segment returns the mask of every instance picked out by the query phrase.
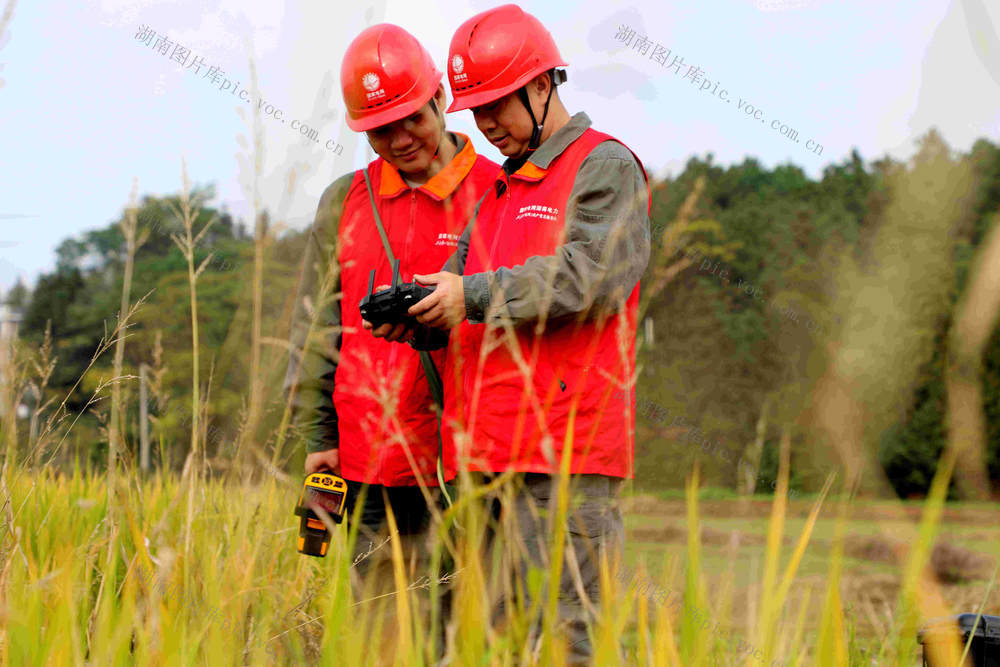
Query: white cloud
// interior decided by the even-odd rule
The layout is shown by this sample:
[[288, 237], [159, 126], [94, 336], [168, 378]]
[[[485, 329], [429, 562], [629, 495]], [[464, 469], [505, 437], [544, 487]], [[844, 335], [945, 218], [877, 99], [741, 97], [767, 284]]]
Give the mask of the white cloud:
[[250, 36], [258, 56], [273, 52], [280, 43], [282, 26], [285, 16], [285, 5], [280, 2], [241, 3], [236, 0], [217, 0], [213, 5], [191, 0], [179, 2], [168, 0], [91, 0], [91, 5], [101, 13], [101, 24], [105, 26], [137, 28], [141, 24], [147, 24], [158, 33], [167, 35], [170, 39], [206, 56], [206, 61], [231, 53], [240, 53], [238, 60], [245, 61], [245, 37]]
[[816, 7], [820, 2], [820, 0], [752, 0], [755, 8], [761, 11], [769, 12], [795, 10]]

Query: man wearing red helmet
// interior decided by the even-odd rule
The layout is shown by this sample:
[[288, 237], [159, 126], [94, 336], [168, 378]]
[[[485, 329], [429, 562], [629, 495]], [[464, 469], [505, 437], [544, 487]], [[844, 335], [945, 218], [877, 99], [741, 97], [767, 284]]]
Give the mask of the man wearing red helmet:
[[[337, 179], [323, 192], [308, 242], [292, 325], [292, 349], [285, 385], [307, 448], [306, 473], [327, 470], [345, 477], [349, 488], [345, 513], [349, 516], [366, 484], [354, 561], [361, 572], [390, 552], [378, 534], [386, 532], [386, 501], [390, 505], [404, 543], [425, 564], [429, 519], [428, 495], [436, 503], [436, 467], [439, 445], [438, 427], [429, 386], [416, 351], [409, 346], [389, 343], [365, 333], [358, 305], [368, 291], [369, 271], [375, 270], [375, 285], [390, 284], [392, 272], [373, 209], [377, 209], [391, 253], [400, 261], [400, 281], [412, 282], [414, 273], [434, 271], [451, 255], [477, 201], [500, 167], [476, 153], [468, 137], [446, 131], [444, 119], [445, 92], [431, 57], [411, 34], [389, 23], [366, 28], [348, 47], [341, 68], [341, 85], [350, 129], [364, 133], [378, 157], [365, 168]], [[431, 354], [438, 367], [444, 367], [444, 349]]]
[[[511, 499], [494, 503], [509, 554], [524, 583], [526, 566], [551, 570], [545, 545], [555, 530], [567, 530], [567, 555], [560, 572], [558, 611], [568, 630], [572, 661], [586, 661], [592, 650], [585, 625], [599, 591], [601, 562], [613, 568], [622, 549], [623, 527], [617, 501], [622, 480], [633, 475], [635, 339], [639, 281], [648, 261], [650, 192], [641, 163], [620, 141], [592, 129], [587, 114], [568, 115], [555, 87], [565, 80], [564, 63], [550, 34], [539, 21], [515, 5], [504, 5], [468, 19], [454, 34], [449, 53], [449, 78], [455, 99], [448, 112], [471, 108], [479, 130], [508, 158], [441, 273], [415, 276], [421, 283], [437, 285], [435, 291], [409, 310], [427, 325], [452, 329], [452, 350], [444, 372], [446, 453], [457, 458], [449, 464], [490, 477], [503, 472], [516, 471], [517, 488]], [[572, 486], [573, 504], [565, 526], [552, 525], [559, 478]]]

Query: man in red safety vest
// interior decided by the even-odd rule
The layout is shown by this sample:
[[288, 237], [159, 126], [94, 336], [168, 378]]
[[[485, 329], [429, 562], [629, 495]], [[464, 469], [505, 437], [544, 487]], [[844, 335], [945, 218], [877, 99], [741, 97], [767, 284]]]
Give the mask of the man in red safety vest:
[[[430, 55], [412, 35], [396, 25], [382, 24], [365, 29], [347, 48], [340, 72], [349, 128], [365, 134], [378, 157], [365, 168], [337, 179], [323, 192], [308, 242], [292, 325], [292, 352], [284, 386], [291, 397], [294, 417], [307, 446], [306, 472], [331, 471], [349, 483], [345, 512], [350, 523], [359, 496], [364, 498], [353, 562], [360, 573], [383, 565], [379, 585], [394, 582], [385, 542], [387, 502], [393, 513], [409, 564], [426, 567], [431, 508], [438, 503], [436, 468], [439, 449], [438, 424], [427, 379], [416, 349], [372, 337], [364, 328], [358, 304], [368, 292], [370, 270], [375, 270], [375, 285], [390, 284], [392, 271], [373, 210], [378, 211], [391, 252], [400, 262], [400, 281], [411, 282], [415, 273], [436, 271], [453, 252], [478, 199], [491, 184], [500, 166], [477, 154], [467, 136], [445, 131], [445, 91]], [[437, 367], [444, 368], [444, 349], [430, 354]], [[406, 573], [412, 582], [427, 571]]]
[[[546, 546], [555, 530], [568, 530], [566, 562], [562, 562], [558, 612], [567, 632], [573, 662], [586, 661], [592, 650], [586, 626], [599, 591], [601, 562], [616, 566], [623, 544], [622, 519], [618, 504], [621, 482], [634, 474], [635, 341], [639, 280], [649, 260], [649, 187], [641, 162], [617, 139], [592, 129], [586, 113], [568, 114], [555, 87], [565, 80], [564, 63], [549, 32], [533, 17], [511, 3], [479, 14], [462, 24], [452, 38], [447, 72], [455, 100], [448, 112], [471, 109], [478, 128], [507, 158], [443, 271], [414, 278], [437, 289], [409, 310], [424, 324], [451, 330], [451, 349], [444, 374], [445, 408], [442, 427], [449, 469], [469, 470], [488, 478], [513, 470], [517, 489], [508, 500], [494, 503], [507, 550], [516, 547], [512, 567], [522, 570], [519, 586], [526, 588], [523, 570], [531, 566], [551, 571]], [[569, 481], [574, 501], [565, 525], [552, 526], [558, 480]]]

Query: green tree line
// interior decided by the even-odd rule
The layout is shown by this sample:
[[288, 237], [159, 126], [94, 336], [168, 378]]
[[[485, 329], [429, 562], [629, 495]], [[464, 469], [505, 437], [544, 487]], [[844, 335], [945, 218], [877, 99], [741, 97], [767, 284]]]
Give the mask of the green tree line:
[[[933, 294], [921, 295], [922, 326], [906, 374], [913, 382], [885, 381], [892, 399], [877, 403], [865, 442], [893, 489], [902, 496], [925, 494], [947, 438], [945, 369], [947, 333], [976, 251], [1000, 209], [1000, 147], [982, 138], [966, 153], [954, 152], [934, 130], [920, 139], [915, 155], [905, 163], [887, 157], [867, 162], [855, 151], [841, 163], [828, 165], [816, 180], [791, 163], [768, 169], [752, 158], [728, 168], [714, 164], [712, 155], [691, 158], [678, 175], [652, 181], [651, 225], [654, 253], [642, 285], [651, 291], [639, 327], [636, 483], [649, 488], [680, 487], [687, 466], [698, 457], [710, 483], [747, 490], [767, 490], [776, 473], [778, 441], [786, 434], [792, 441], [792, 489], [814, 491], [837, 462], [835, 453], [818, 454], [810, 439], [808, 402], [821, 368], [846, 325], [836, 305], [849, 291], [838, 278], [849, 266], [859, 276], [880, 260], [874, 240], [901, 199], [912, 199], [917, 221], [923, 196], [948, 200], [948, 262]], [[150, 234], [136, 254], [132, 296], [145, 299], [127, 330], [126, 375], [138, 376], [140, 363], [150, 365], [152, 391], [150, 402], [159, 465], [178, 466], [185, 456], [190, 416], [191, 340], [185, 259], [170, 237], [182, 229], [174, 211], [179, 197], [146, 197], [138, 203], [139, 228]], [[25, 310], [20, 335], [29, 348], [40, 349], [49, 329], [57, 363], [42, 398], [65, 395], [81, 376], [106, 332], [115, 328], [124, 262], [124, 240], [117, 221], [59, 244], [55, 271], [42, 275], [30, 292], [19, 286], [6, 296]], [[222, 459], [231, 453], [246, 409], [254, 238], [226, 212], [202, 205], [196, 227], [218, 217], [198, 249], [198, 263], [211, 256], [198, 286], [203, 384], [208, 388], [207, 454]], [[268, 343], [269, 408], [257, 438], [265, 441], [281, 420], [280, 385], [291, 305], [305, 241], [303, 231], [274, 232], [265, 215], [263, 327]], [[66, 451], [100, 462], [106, 451], [100, 402], [87, 406], [92, 390], [112, 373], [110, 357], [98, 359], [68, 401], [69, 410], [87, 410], [67, 439]], [[994, 331], [982, 369], [989, 477], [1000, 490], [1000, 332]], [[137, 446], [138, 392], [135, 378], [125, 380], [130, 415], [126, 438], [133, 452]], [[211, 187], [199, 191], [210, 202]]]

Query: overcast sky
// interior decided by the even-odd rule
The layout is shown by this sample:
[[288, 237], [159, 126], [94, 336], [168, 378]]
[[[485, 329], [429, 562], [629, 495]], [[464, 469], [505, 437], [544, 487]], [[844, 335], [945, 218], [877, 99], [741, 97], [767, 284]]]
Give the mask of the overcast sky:
[[[247, 155], [254, 102], [241, 101], [237, 91], [252, 88], [248, 44], [255, 58], [261, 98], [281, 114], [260, 118], [265, 149], [258, 188], [260, 200], [285, 225], [299, 229], [311, 221], [321, 192], [333, 178], [368, 161], [368, 145], [345, 127], [338, 69], [346, 45], [364, 26], [381, 22], [397, 23], [419, 37], [443, 70], [451, 35], [463, 20], [498, 3], [475, 0], [316, 2], [246, 2], [242, 0], [92, 0], [84, 2], [20, 1], [0, 45], [0, 290], [6, 291], [19, 276], [30, 283], [54, 266], [54, 248], [64, 239], [108, 224], [120, 216], [136, 178], [140, 194], [173, 194], [180, 188], [182, 156], [195, 184], [216, 184], [216, 204], [247, 220], [252, 209], [253, 169]], [[857, 147], [865, 159], [912, 156], [915, 139], [935, 125], [954, 149], [966, 151], [977, 137], [1000, 137], [1000, 4], [994, 0], [859, 0], [719, 0], [715, 1], [611, 0], [589, 3], [546, 0], [520, 3], [549, 27], [568, 65], [569, 82], [559, 90], [570, 112], [585, 110], [598, 128], [629, 144], [652, 174], [677, 173], [690, 156], [712, 153], [717, 163], [733, 164], [751, 155], [769, 166], [791, 162], [815, 176]], [[480, 137], [467, 110], [448, 116], [451, 128], [471, 135], [477, 149], [499, 162], [501, 155]], [[171, 59], [177, 43], [203, 62], [200, 73]], [[290, 129], [294, 119], [319, 129], [318, 144]], [[148, 45], [135, 38], [142, 25], [157, 33]], [[637, 33], [629, 45], [615, 38], [625, 25]], [[171, 41], [166, 56], [153, 48], [161, 36]], [[212, 66], [224, 72], [214, 84], [206, 74]], [[797, 132], [797, 142], [781, 134], [781, 125]]]

